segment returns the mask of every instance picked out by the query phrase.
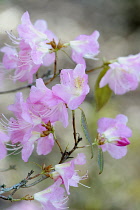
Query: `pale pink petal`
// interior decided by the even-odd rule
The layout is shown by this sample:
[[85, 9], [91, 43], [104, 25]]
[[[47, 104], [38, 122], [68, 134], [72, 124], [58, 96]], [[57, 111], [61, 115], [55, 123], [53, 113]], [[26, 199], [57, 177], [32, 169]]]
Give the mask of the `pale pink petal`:
[[51, 152], [54, 145], [54, 141], [53, 136], [52, 134], [49, 134], [49, 136], [40, 138], [39, 140], [38, 138], [37, 151], [38, 155], [46, 155], [50, 153]]
[[111, 156], [116, 159], [119, 159], [123, 157], [127, 154], [127, 147], [126, 146], [120, 147], [122, 146], [117, 146], [113, 144], [108, 143], [100, 146], [101, 147], [103, 151], [108, 151]]

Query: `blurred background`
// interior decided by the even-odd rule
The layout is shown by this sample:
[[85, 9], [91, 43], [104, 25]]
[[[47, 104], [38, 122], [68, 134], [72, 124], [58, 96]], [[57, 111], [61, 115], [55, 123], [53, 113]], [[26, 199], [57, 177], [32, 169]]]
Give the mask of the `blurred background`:
[[[22, 15], [25, 11], [29, 12], [33, 24], [38, 19], [45, 19], [48, 23], [48, 27], [64, 42], [75, 39], [79, 34], [86, 34], [90, 35], [95, 29], [100, 32], [99, 44], [100, 42], [100, 48], [99, 61], [87, 61], [87, 70], [100, 65], [103, 57], [108, 60], [122, 56], [126, 56], [132, 54], [136, 54], [140, 52], [140, 0], [60, 0], [0, 0], [0, 47], [3, 47], [4, 43], [11, 43], [4, 31], [11, 31], [16, 34], [16, 28], [20, 21]], [[77, 152], [85, 152], [87, 157], [87, 165], [83, 166], [82, 175], [88, 170], [89, 174], [89, 178], [81, 183], [92, 187], [89, 189], [81, 185], [77, 188], [71, 188], [71, 194], [69, 197], [69, 206], [71, 210], [140, 210], [140, 117], [140, 87], [135, 91], [126, 94], [122, 96], [113, 95], [107, 105], [97, 113], [95, 109], [94, 92], [94, 84], [100, 71], [99, 70], [90, 74], [89, 81], [91, 89], [90, 93], [82, 106], [87, 116], [90, 134], [94, 140], [96, 133], [96, 126], [97, 120], [101, 117], [114, 117], [120, 113], [127, 115], [129, 119], [129, 126], [133, 132], [133, 136], [131, 139], [131, 143], [128, 147], [128, 152], [126, 156], [120, 160], [116, 160], [110, 157], [108, 153], [104, 153], [104, 159], [105, 163], [103, 172], [100, 176], [97, 164], [97, 156], [96, 151], [93, 159], [91, 159], [90, 149], [80, 150]], [[16, 170], [9, 171], [0, 173], [0, 184], [6, 184], [8, 187], [17, 183], [27, 176], [27, 173], [32, 169], [39, 174], [39, 168], [34, 164], [30, 162], [33, 161], [39, 164], [50, 164], [54, 165], [60, 156], [58, 148], [54, 147], [52, 154], [45, 156], [37, 156], [35, 151], [30, 158], [28, 163], [21, 162], [21, 155], [9, 156], [0, 162], [0, 169], [8, 168], [10, 164], [16, 164]], [[10, 104], [14, 102], [15, 93], [0, 95], [0, 112], [5, 114], [9, 118], [12, 114], [5, 108]], [[72, 130], [71, 125], [65, 130], [59, 123], [56, 129], [56, 133], [61, 142], [64, 142], [64, 148], [72, 138]], [[43, 190], [45, 185], [49, 187], [50, 182], [47, 180], [27, 190], [19, 190], [15, 195], [15, 199], [27, 194], [31, 195], [40, 190]], [[68, 68], [74, 68], [74, 64], [65, 55], [60, 53], [58, 63], [59, 69]], [[1, 82], [0, 91], [12, 89], [19, 87], [25, 84], [17, 82], [15, 84], [8, 80]], [[0, 200], [0, 209], [4, 210], [11, 206], [15, 209], [14, 204], [7, 201]], [[77, 128], [80, 134], [84, 137], [79, 124], [80, 120], [79, 111], [77, 111]], [[26, 99], [30, 90], [23, 90]], [[17, 209], [23, 209], [18, 206]], [[68, 144], [72, 146], [72, 142]], [[46, 69], [53, 69], [51, 67]], [[35, 209], [34, 207], [29, 209]]]

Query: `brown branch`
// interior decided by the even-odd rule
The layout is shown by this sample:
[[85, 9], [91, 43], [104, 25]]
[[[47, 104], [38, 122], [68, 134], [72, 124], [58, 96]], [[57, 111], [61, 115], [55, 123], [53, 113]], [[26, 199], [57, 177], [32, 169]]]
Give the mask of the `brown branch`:
[[73, 133], [75, 144], [76, 142], [76, 132], [75, 119], [75, 112], [76, 111], [72, 110], [72, 120], [73, 124], [72, 122], [73, 126]]
[[59, 142], [55, 137], [55, 142], [56, 142], [60, 150], [61, 154], [63, 154], [63, 151]]
[[55, 50], [55, 55], [54, 68], [54, 77], [56, 77], [57, 67], [57, 52]]
[[59, 163], [60, 164], [66, 161], [67, 159], [71, 158], [73, 158], [69, 156], [77, 149], [81, 147], [78, 147], [78, 143], [79, 145], [80, 141], [82, 141], [82, 139], [79, 135], [78, 137], [78, 140], [76, 140], [74, 145], [73, 148], [69, 151], [67, 151], [67, 148], [62, 155], [61, 159]]

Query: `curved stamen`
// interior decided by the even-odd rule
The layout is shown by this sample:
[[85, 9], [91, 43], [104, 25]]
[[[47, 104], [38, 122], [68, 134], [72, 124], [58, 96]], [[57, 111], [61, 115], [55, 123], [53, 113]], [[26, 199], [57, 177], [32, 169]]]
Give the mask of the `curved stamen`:
[[11, 75], [8, 77], [12, 80], [18, 80], [22, 78], [27, 72], [28, 71], [23, 70], [25, 71], [21, 70], [19, 73], [13, 76]]
[[21, 40], [21, 38], [17, 38], [14, 34], [13, 35], [11, 30], [11, 32], [7, 31], [6, 32], [8, 35], [10, 39], [13, 43], [14, 44], [20, 45], [19, 44]]

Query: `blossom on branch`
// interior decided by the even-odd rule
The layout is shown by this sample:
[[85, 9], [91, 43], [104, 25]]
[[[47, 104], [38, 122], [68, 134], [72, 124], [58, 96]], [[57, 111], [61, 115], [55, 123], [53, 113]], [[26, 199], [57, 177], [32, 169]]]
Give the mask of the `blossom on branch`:
[[89, 75], [85, 74], [85, 69], [84, 65], [80, 64], [78, 64], [73, 71], [73, 69], [65, 69], [61, 70], [60, 76], [61, 80], [61, 84], [57, 84], [54, 86], [52, 88], [53, 93], [62, 100], [63, 100], [64, 103], [66, 103], [69, 109], [73, 110], [77, 109], [79, 105], [83, 102], [86, 96], [89, 92], [88, 80], [88, 76]]
[[53, 123], [57, 121], [58, 121], [62, 122], [64, 127], [67, 127], [68, 123], [68, 116], [67, 109], [63, 101], [54, 94], [52, 90], [48, 89], [45, 85], [42, 79], [41, 78], [36, 80], [36, 87], [34, 86], [31, 87], [30, 94], [27, 100], [27, 103], [31, 112], [35, 115], [41, 118], [43, 122], [48, 123], [46, 122], [50, 121]]
[[[44, 20], [37, 20], [34, 25], [31, 23], [29, 13], [27, 12], [25, 12], [22, 17], [21, 20], [22, 23], [18, 26], [18, 30], [19, 36], [23, 41], [31, 47], [31, 57], [34, 63], [37, 64], [43, 64], [44, 62], [44, 65], [48, 66], [54, 62], [55, 57], [52, 46], [51, 46], [50, 42], [53, 41], [58, 44], [58, 40], [56, 36], [49, 30], [48, 30], [46, 21]], [[47, 60], [46, 56], [50, 53]]]
[[53, 132], [53, 128], [50, 122], [48, 120], [48, 123], [43, 123], [41, 118], [31, 112], [27, 103], [23, 101], [22, 93], [17, 93], [16, 98], [15, 104], [13, 104], [9, 106], [9, 110], [13, 112], [16, 117], [16, 119], [12, 118], [10, 118], [8, 128], [7, 126], [8, 134], [13, 145], [14, 144], [20, 144], [19, 148], [22, 148], [22, 159], [27, 163], [28, 159], [32, 153], [34, 148], [34, 144], [36, 140], [37, 142], [37, 153], [40, 155], [45, 155], [51, 152], [52, 148], [54, 145], [54, 141], [52, 133]]
[[84, 58], [91, 59], [95, 59], [95, 57], [99, 52], [99, 45], [98, 41], [97, 41], [99, 37], [99, 33], [98, 31], [94, 31], [91, 35], [79, 35], [74, 41], [70, 41], [70, 45], [72, 49], [72, 57], [73, 61], [75, 61], [78, 65], [78, 63], [82, 64], [86, 66], [86, 64]]
[[14, 76], [10, 75], [10, 79], [11, 79], [14, 81], [18, 80], [22, 82], [27, 81], [29, 82], [27, 83], [32, 83], [33, 81], [33, 76], [38, 70], [40, 66], [40, 64], [38, 65], [36, 65], [33, 61], [31, 57], [31, 50], [30, 46], [21, 41], [19, 45], [20, 49], [19, 50], [21, 51], [17, 52], [17, 50], [13, 47], [5, 47], [1, 48], [1, 52], [5, 53], [4, 54], [2, 62], [3, 66], [7, 71], [5, 71], [5, 74], [10, 73], [14, 70]]
[[9, 122], [1, 121], [3, 126], [7, 131], [9, 138], [12, 143], [13, 150], [17, 151], [18, 149], [22, 149], [22, 158], [26, 163], [33, 151], [35, 142], [37, 142], [37, 151], [38, 155], [46, 155], [51, 152], [54, 145], [54, 125], [56, 121], [62, 122], [65, 128], [68, 124], [68, 115], [66, 106], [62, 100], [53, 94], [51, 90], [46, 87], [42, 79], [36, 79], [36, 87], [32, 86], [29, 97], [24, 102], [23, 97], [21, 92], [17, 93], [15, 99], [15, 103], [9, 106], [8, 109], [13, 112], [16, 118], [11, 117], [10, 120], [4, 119]]
[[80, 177], [75, 169], [75, 165], [84, 165], [86, 162], [86, 158], [84, 154], [83, 153], [79, 153], [76, 158], [71, 161], [60, 164], [55, 165], [54, 169], [56, 170], [53, 173], [52, 171], [51, 178], [55, 179], [53, 180], [58, 180], [56, 179], [61, 178], [62, 180], [62, 185], [63, 183], [66, 189], [68, 195], [69, 194], [70, 194], [69, 190], [69, 186], [78, 187], [78, 183], [81, 183], [78, 181], [82, 180], [87, 179], [87, 175]]
[[3, 66], [8, 70], [15, 69], [17, 66], [18, 58], [18, 54], [16, 49], [11, 47], [5, 46], [6, 47], [2, 47], [0, 50], [0, 51], [4, 53], [4, 55], [2, 61]]
[[61, 183], [62, 185], [62, 181], [61, 179], [57, 179], [57, 181], [55, 181], [53, 185], [52, 185], [46, 189], [40, 192], [34, 194], [34, 199], [41, 203], [44, 210], [54, 210], [67, 209], [66, 204], [68, 200], [68, 197], [64, 195], [65, 191], [64, 188], [60, 187]]
[[9, 37], [12, 41], [15, 46], [16, 47], [7, 45], [0, 50], [4, 54], [2, 62], [3, 68], [5, 68], [11, 71], [5, 71], [5, 75], [7, 73], [11, 73], [12, 70], [15, 70], [13, 76], [9, 77], [14, 81], [18, 80], [22, 82], [27, 81], [32, 84], [33, 80], [33, 76], [38, 70], [41, 65], [48, 66], [50, 66], [55, 60], [55, 50], [59, 50], [57, 48], [58, 45], [61, 49], [62, 45], [59, 42], [57, 37], [47, 28], [47, 24], [45, 20], [37, 20], [34, 25], [31, 23], [29, 13], [25, 12], [22, 17], [21, 19], [22, 23], [18, 26], [17, 30], [18, 30], [19, 37], [16, 37], [12, 34], [8, 32]]
[[126, 146], [131, 143], [130, 142], [127, 138], [131, 137], [132, 133], [131, 129], [126, 126], [128, 119], [125, 115], [120, 114], [118, 115], [117, 115], [115, 119], [109, 118], [103, 118], [99, 119], [98, 124], [98, 130], [97, 128], [98, 133], [96, 141], [98, 145], [98, 146], [102, 148], [103, 152], [108, 151], [111, 156], [116, 159], [119, 159], [126, 155], [127, 151], [127, 147]]
[[104, 75], [100, 82], [100, 88], [101, 88], [108, 84], [111, 90], [113, 90], [115, 94], [121, 95], [124, 94], [129, 91], [134, 90], [137, 88], [140, 80], [140, 53], [136, 55], [131, 55], [127, 57], [119, 57], [115, 63], [109, 64], [109, 68], [110, 67], [106, 74]]

